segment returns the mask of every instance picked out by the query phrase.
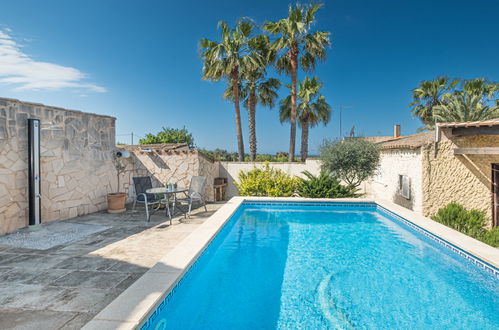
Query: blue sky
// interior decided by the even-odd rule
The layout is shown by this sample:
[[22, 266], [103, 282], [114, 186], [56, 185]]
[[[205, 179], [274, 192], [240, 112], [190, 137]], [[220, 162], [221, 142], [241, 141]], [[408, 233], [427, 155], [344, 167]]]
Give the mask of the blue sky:
[[[85, 111], [116, 116], [118, 141], [129, 142], [130, 131], [139, 136], [158, 131], [163, 127], [186, 127], [192, 132], [199, 147], [236, 150], [234, 115], [233, 105], [220, 97], [226, 84], [203, 81], [197, 42], [202, 37], [218, 39], [217, 21], [226, 19], [231, 25], [240, 17], [252, 17], [258, 24], [285, 16], [289, 2], [276, 0], [230, 1], [213, 0], [207, 1], [34, 1], [2, 1], [0, 8], [0, 97], [8, 97]], [[414, 133], [421, 123], [411, 117], [408, 105], [411, 101], [410, 92], [420, 81], [442, 75], [465, 78], [484, 77], [499, 82], [499, 19], [499, 0], [421, 0], [417, 1], [389, 0], [325, 0], [325, 7], [318, 13], [316, 29], [330, 30], [333, 46], [329, 49], [327, 62], [319, 64], [314, 74], [324, 82], [324, 94], [335, 110], [328, 126], [311, 130], [310, 147], [313, 154], [323, 138], [336, 138], [339, 134], [338, 106], [350, 106], [343, 113], [343, 127], [346, 132], [355, 124], [358, 135], [391, 135], [393, 124], [402, 124], [402, 134]], [[277, 109], [258, 108], [257, 113], [257, 132], [259, 152], [288, 151], [289, 127], [279, 124]], [[246, 114], [243, 110], [245, 147], [248, 152]], [[289, 77], [279, 76], [284, 83], [289, 83]], [[285, 96], [287, 89], [281, 88], [281, 95]]]

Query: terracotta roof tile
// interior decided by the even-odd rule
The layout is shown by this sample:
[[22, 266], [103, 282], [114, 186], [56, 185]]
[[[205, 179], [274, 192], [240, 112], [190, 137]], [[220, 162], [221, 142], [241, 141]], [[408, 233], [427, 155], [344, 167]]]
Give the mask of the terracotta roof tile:
[[458, 122], [438, 123], [437, 126], [443, 128], [467, 127], [474, 127], [495, 126], [499, 126], [499, 118], [495, 118], [490, 120], [478, 121]]
[[435, 131], [430, 131], [401, 137], [387, 141], [385, 141], [378, 143], [381, 149], [381, 150], [396, 149], [408, 149], [412, 150], [417, 149], [423, 146], [435, 142]]

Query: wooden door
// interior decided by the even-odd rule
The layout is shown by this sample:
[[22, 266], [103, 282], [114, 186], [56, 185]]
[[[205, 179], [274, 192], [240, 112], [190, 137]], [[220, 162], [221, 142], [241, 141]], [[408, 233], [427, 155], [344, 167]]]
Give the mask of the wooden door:
[[492, 226], [495, 227], [499, 225], [499, 164], [492, 164], [492, 219]]

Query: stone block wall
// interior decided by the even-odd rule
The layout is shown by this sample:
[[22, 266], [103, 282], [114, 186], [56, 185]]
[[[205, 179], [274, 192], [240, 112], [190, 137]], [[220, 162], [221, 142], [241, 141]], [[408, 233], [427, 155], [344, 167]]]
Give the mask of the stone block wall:
[[453, 155], [453, 149], [458, 147], [465, 148], [494, 147], [499, 146], [499, 136], [489, 135], [455, 137], [444, 131], [443, 139], [438, 143], [423, 148], [423, 212], [425, 216], [432, 216], [441, 208], [453, 201], [460, 203], [467, 208], [484, 210], [491, 219], [492, 213], [492, 194], [491, 187], [492, 183], [491, 170], [491, 165], [499, 162], [499, 155]]
[[106, 194], [116, 189], [114, 170], [111, 159], [115, 143], [115, 118], [10, 99], [0, 98], [0, 234], [14, 231], [28, 224], [27, 192], [28, 188], [28, 159], [27, 118], [41, 119], [41, 168], [42, 222], [71, 218], [106, 208]]
[[[367, 196], [388, 200], [414, 211], [422, 213], [423, 206], [422, 175], [422, 162], [421, 151], [418, 149], [413, 150], [407, 149], [390, 149], [381, 151], [380, 165], [377, 174], [371, 179], [362, 184], [362, 188]], [[406, 199], [399, 194], [399, 175], [405, 175], [409, 177], [411, 186], [410, 199]]]
[[159, 148], [151, 148], [148, 152], [142, 151], [134, 146], [124, 146], [122, 147], [132, 152], [133, 156], [128, 160], [126, 170], [120, 179], [122, 183], [121, 191], [128, 192], [128, 202], [132, 202], [135, 195], [132, 178], [142, 176], [150, 176], [154, 187], [158, 187], [163, 186], [167, 183], [177, 183], [178, 186], [188, 188], [192, 177], [195, 176], [207, 176], [207, 183], [204, 196], [206, 201], [214, 201], [214, 196], [213, 185], [215, 177], [218, 177], [218, 162], [213, 162], [207, 159], [196, 150], [183, 149], [179, 150], [171, 150]]

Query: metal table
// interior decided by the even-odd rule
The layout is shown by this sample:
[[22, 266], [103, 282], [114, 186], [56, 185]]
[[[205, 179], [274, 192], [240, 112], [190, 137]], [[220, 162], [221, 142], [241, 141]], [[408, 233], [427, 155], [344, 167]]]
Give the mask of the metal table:
[[[175, 206], [177, 202], [177, 194], [181, 193], [185, 193], [189, 190], [186, 188], [179, 187], [172, 189], [168, 189], [165, 187], [160, 187], [158, 188], [151, 188], [146, 190], [146, 193], [153, 194], [163, 194], [165, 197], [165, 203], [167, 215], [170, 220], [170, 225], [172, 222], [172, 218], [175, 214]], [[170, 209], [170, 200], [172, 196], [173, 198], [173, 207], [171, 211]]]

